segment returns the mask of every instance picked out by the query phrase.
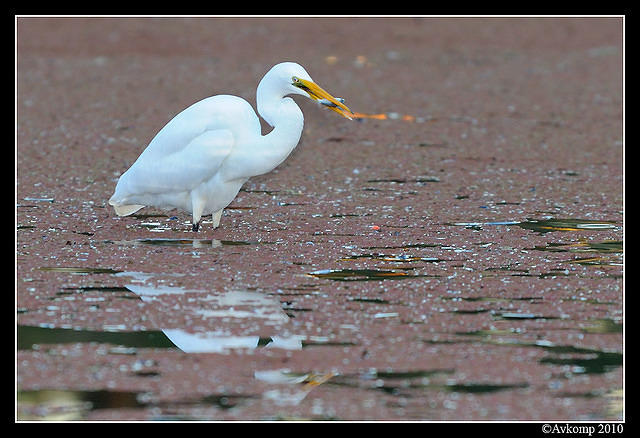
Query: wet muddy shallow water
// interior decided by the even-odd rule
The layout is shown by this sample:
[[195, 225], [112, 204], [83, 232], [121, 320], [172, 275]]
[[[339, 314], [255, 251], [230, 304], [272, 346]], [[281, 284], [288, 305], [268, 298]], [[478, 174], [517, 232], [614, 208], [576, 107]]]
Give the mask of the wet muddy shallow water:
[[[163, 20], [19, 19], [16, 245], [17, 419], [22, 420], [543, 420], [555, 421], [623, 419], [623, 250], [624, 246], [621, 93], [621, 33], [619, 20], [431, 20], [419, 19], [373, 20], [271, 19]], [[250, 180], [225, 212], [217, 230], [206, 217], [198, 234], [191, 231], [188, 214], [147, 208], [130, 217], [117, 218], [107, 203], [118, 177], [135, 159], [153, 134], [176, 112], [203, 96], [225, 91], [251, 99], [262, 71], [281, 58], [295, 58], [364, 117], [352, 123], [301, 100], [306, 126], [299, 148], [274, 172]], [[300, 43], [287, 54], [276, 46], [294, 34]], [[256, 49], [255, 37], [271, 34], [274, 47]]]

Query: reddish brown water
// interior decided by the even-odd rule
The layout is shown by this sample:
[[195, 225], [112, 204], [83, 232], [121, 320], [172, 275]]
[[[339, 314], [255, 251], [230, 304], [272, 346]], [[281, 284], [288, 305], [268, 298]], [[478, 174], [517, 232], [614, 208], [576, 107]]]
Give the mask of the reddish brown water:
[[[218, 420], [615, 420], [623, 417], [623, 258], [622, 34], [618, 19], [18, 19], [17, 242], [17, 419]], [[320, 84], [363, 116], [353, 123], [300, 98], [306, 128], [298, 148], [275, 172], [249, 180], [214, 231], [207, 222], [193, 235], [187, 214], [146, 209], [131, 217], [117, 218], [107, 203], [117, 180], [169, 118], [196, 100], [218, 93], [237, 94], [253, 103], [256, 84], [270, 66], [285, 59], [300, 62]]]

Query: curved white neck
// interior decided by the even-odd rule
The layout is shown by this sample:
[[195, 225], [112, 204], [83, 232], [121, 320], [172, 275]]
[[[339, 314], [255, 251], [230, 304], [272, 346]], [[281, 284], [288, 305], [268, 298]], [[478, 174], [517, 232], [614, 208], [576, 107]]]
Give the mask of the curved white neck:
[[258, 87], [257, 100], [258, 112], [273, 129], [268, 134], [263, 136], [260, 132], [254, 133], [239, 139], [239, 147], [234, 149], [233, 158], [228, 159], [227, 166], [226, 179], [247, 179], [251, 177], [267, 173], [273, 170], [287, 158], [297, 145], [301, 137], [304, 121], [303, 113], [293, 99], [274, 93], [262, 84]]
[[261, 144], [257, 153], [262, 156], [265, 168], [255, 175], [266, 173], [272, 170], [285, 160], [297, 145], [301, 137], [304, 123], [304, 117], [302, 112], [294, 100], [288, 97], [281, 97], [276, 100], [271, 100], [263, 101], [263, 105], [258, 107], [260, 115], [273, 127], [272, 131], [261, 137]]

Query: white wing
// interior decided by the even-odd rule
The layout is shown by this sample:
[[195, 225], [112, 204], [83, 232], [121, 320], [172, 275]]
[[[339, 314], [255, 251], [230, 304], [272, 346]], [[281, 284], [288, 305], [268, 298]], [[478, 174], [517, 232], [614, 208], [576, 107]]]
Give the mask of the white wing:
[[194, 104], [183, 111], [162, 128], [132, 166], [120, 177], [114, 194], [109, 201], [119, 215], [131, 214], [146, 205], [181, 207], [190, 191], [214, 177], [234, 148], [235, 139], [231, 129], [241, 129], [246, 132], [256, 132], [260, 135], [260, 123], [251, 106], [241, 98], [223, 95], [208, 98]]
[[233, 136], [229, 130], [206, 131], [193, 139], [183, 148], [175, 152], [163, 155], [151, 154], [142, 155], [121, 178], [116, 189], [116, 194], [141, 195], [151, 195], [190, 191], [202, 183], [212, 178], [218, 171], [223, 162], [233, 149], [234, 141]]

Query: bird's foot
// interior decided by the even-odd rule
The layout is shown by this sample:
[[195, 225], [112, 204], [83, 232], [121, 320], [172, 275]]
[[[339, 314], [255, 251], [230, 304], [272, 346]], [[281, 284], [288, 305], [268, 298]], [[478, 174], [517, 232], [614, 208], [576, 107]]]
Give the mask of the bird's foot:
[[195, 223], [193, 223], [192, 227], [192, 231], [194, 232], [198, 232], [200, 226], [200, 222], [199, 221]]

